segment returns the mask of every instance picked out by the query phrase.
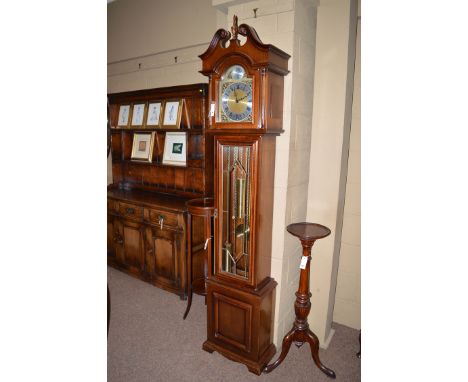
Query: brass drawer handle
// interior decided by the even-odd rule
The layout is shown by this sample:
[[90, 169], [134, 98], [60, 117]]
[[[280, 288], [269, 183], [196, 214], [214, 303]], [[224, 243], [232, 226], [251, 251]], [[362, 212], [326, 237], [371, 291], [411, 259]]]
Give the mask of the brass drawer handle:
[[213, 237], [210, 237], [206, 239], [204, 246], [204, 250], [206, 250], [207, 249], [209, 240], [213, 239], [211, 238]]
[[126, 209], [126, 213], [129, 214], [134, 214], [135, 211], [134, 208], [127, 207]]
[[163, 227], [165, 216], [160, 214], [159, 217], [159, 222], [161, 231], [163, 228]]

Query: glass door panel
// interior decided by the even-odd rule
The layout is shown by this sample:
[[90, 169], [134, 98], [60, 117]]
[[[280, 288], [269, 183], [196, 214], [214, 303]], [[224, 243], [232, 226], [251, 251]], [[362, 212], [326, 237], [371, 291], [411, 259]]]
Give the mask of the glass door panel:
[[236, 276], [247, 279], [249, 278], [250, 250], [251, 206], [251, 146], [240, 146], [222, 145], [222, 166], [221, 170], [222, 178], [222, 203], [221, 208], [222, 216], [219, 217], [222, 219], [221, 242], [222, 251], [221, 262], [221, 270]]

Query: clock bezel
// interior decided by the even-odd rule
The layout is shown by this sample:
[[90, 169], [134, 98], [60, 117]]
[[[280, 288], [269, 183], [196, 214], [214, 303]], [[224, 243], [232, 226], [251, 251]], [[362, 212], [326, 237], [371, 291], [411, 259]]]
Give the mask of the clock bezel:
[[[249, 76], [244, 76], [247, 78], [236, 80], [224, 79], [219, 82], [220, 89], [219, 90], [221, 95], [218, 101], [218, 107], [217, 122], [232, 122], [236, 123], [247, 122], [252, 122], [254, 114], [253, 103], [253, 93], [252, 80]], [[224, 96], [227, 89], [236, 84], [243, 84], [250, 88], [250, 112], [247, 114], [250, 116], [239, 120], [235, 120], [229, 117], [224, 109]], [[244, 113], [238, 113], [231, 111], [238, 115]], [[223, 120], [223, 116], [228, 120], [225, 121]], [[228, 70], [233, 67], [231, 66]]]

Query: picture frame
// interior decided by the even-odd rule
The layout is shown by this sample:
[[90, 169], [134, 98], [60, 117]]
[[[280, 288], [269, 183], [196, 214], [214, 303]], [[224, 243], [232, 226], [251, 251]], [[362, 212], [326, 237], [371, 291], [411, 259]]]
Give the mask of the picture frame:
[[131, 122], [131, 126], [134, 127], [142, 127], [144, 123], [146, 115], [145, 116], [146, 110], [146, 103], [140, 102], [132, 104]]
[[131, 105], [129, 104], [123, 104], [119, 106], [119, 111], [118, 116], [117, 127], [120, 128], [124, 128], [128, 127], [130, 119], [130, 111]]
[[186, 166], [187, 146], [187, 136], [186, 132], [167, 132], [166, 134], [164, 147], [163, 160], [163, 164], [175, 165], [178, 166]]
[[152, 156], [153, 152], [155, 132], [135, 132], [133, 135], [133, 140], [131, 156], [131, 160], [139, 161], [152, 162]]
[[152, 101], [148, 101], [148, 107], [146, 119], [145, 126], [150, 128], [152, 127], [156, 128], [161, 126], [162, 117], [163, 117], [164, 102], [161, 100], [156, 100]]
[[170, 128], [179, 129], [180, 127], [181, 117], [182, 113], [183, 99], [176, 99], [172, 100], [166, 100], [164, 105], [164, 109], [162, 125], [163, 128]]

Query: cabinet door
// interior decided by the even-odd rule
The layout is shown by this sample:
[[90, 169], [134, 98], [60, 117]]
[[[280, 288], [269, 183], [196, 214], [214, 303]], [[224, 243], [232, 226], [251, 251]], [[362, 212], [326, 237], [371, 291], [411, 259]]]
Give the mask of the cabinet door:
[[141, 224], [139, 223], [126, 220], [121, 220], [113, 224], [118, 226], [117, 231], [120, 238], [120, 242], [118, 246], [116, 246], [116, 254], [119, 261], [130, 268], [134, 268], [139, 271], [143, 268], [144, 264], [144, 239], [143, 241], [144, 230]]
[[257, 163], [258, 138], [244, 138], [240, 140], [234, 137], [223, 137], [215, 137], [217, 150], [216, 180], [217, 206], [219, 216], [215, 230], [216, 245], [215, 250], [215, 270], [217, 277], [232, 281], [253, 285], [254, 247], [253, 238], [255, 230], [255, 203], [256, 185], [255, 178], [257, 170], [256, 161]]
[[114, 229], [114, 221], [113, 216], [109, 215], [107, 217], [107, 249], [108, 255], [114, 257], [115, 255], [114, 240], [116, 239]]
[[124, 263], [123, 238], [122, 235], [122, 225], [117, 217], [112, 215], [108, 214], [107, 221], [107, 251], [109, 256], [116, 260], [123, 265]]
[[150, 227], [146, 229], [147, 235], [147, 239], [150, 245], [146, 252], [146, 262], [145, 266], [146, 272], [150, 274], [155, 280], [172, 287], [181, 287], [181, 237], [183, 232], [166, 228], [162, 229], [158, 227]]

